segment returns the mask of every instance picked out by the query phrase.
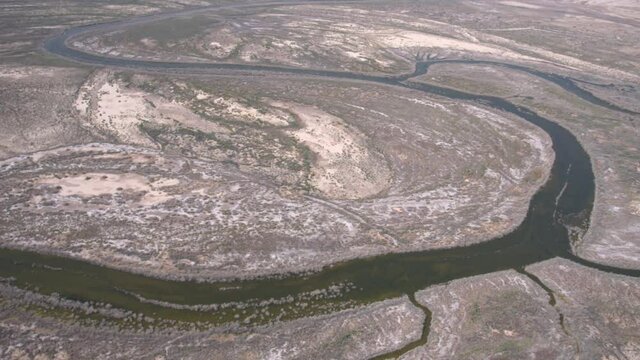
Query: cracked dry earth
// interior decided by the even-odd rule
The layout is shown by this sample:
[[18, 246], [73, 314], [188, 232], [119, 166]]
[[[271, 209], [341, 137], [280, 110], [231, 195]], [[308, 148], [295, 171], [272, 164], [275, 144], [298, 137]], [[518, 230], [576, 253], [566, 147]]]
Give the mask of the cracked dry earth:
[[[165, 279], [217, 280], [313, 270], [351, 259], [389, 253], [456, 247], [486, 241], [511, 231], [524, 219], [531, 197], [548, 178], [554, 155], [548, 134], [520, 118], [476, 102], [456, 101], [406, 88], [364, 82], [218, 70], [200, 76], [93, 67], [67, 62], [37, 49], [44, 39], [68, 27], [191, 7], [232, 4], [227, 1], [142, 2], [8, 2], [0, 5], [0, 136], [0, 246], [63, 256]], [[594, 105], [543, 79], [496, 65], [438, 64], [414, 81], [504, 98], [559, 123], [575, 134], [591, 156], [597, 185], [595, 203], [587, 234], [582, 228], [571, 229], [575, 254], [607, 265], [638, 269], [640, 214], [637, 104], [640, 97], [637, 35], [640, 24], [640, 9], [635, 1], [486, 1], [472, 2], [365, 2], [350, 4], [302, 4], [209, 10], [73, 39], [70, 46], [93, 53], [130, 59], [272, 65], [396, 75], [412, 71], [416, 59], [464, 58], [514, 63], [578, 79], [578, 87], [632, 112], [625, 113]], [[253, 327], [186, 328], [103, 303], [39, 293], [39, 288], [17, 288], [8, 277], [0, 282], [0, 359], [365, 359], [392, 354], [412, 359], [640, 359], [640, 280], [636, 277], [606, 273], [559, 257], [520, 268], [453, 280], [418, 291], [413, 297], [380, 295], [374, 302], [331, 313]], [[306, 302], [291, 305], [304, 310]]]

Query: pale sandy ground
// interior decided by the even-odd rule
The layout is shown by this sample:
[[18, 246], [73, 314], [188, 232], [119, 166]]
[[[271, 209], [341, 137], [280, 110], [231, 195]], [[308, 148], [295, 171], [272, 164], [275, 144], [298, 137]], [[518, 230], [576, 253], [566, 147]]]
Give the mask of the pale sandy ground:
[[500, 1], [500, 4], [518, 7], [521, 7], [531, 9], [541, 9], [541, 7], [530, 3], [526, 3], [517, 1]]
[[54, 77], [59, 70], [59, 69], [52, 67], [25, 66], [12, 66], [2, 65], [0, 68], [0, 78], [6, 78], [14, 80], [18, 80], [28, 78], [33, 76]]
[[[318, 109], [300, 104], [284, 103], [273, 101], [268, 111], [262, 111], [231, 98], [218, 97], [213, 100], [215, 115], [251, 122], [263, 122], [276, 126], [288, 126], [292, 120], [291, 115], [297, 117], [301, 124], [301, 129], [291, 131], [294, 137], [310, 148], [317, 158], [314, 164], [311, 184], [324, 195], [330, 198], [356, 199], [373, 196], [384, 190], [388, 185], [391, 175], [383, 156], [372, 152], [365, 142], [365, 137], [357, 129], [348, 127], [341, 119]], [[119, 142], [153, 148], [158, 146], [142, 132], [139, 127], [143, 121], [170, 126], [177, 126], [194, 129], [207, 133], [224, 133], [228, 131], [214, 122], [205, 120], [180, 104], [141, 91], [123, 87], [106, 72], [97, 72], [87, 83], [79, 93], [75, 105], [76, 109], [86, 120], [86, 126], [94, 128], [100, 133], [115, 137]], [[201, 91], [195, 96], [199, 100], [209, 99], [210, 95]]]
[[[219, 106], [222, 108], [218, 110], [220, 116], [230, 116], [241, 121], [260, 122], [264, 122], [276, 126], [289, 126], [291, 116], [285, 112], [279, 111], [275, 111], [271, 108], [266, 111], [261, 111], [258, 109], [242, 103], [239, 100], [230, 98], [219, 97], [214, 100], [214, 104]], [[204, 99], [208, 95], [203, 92], [199, 99]]]
[[388, 167], [383, 156], [373, 151], [366, 143], [366, 137], [355, 128], [349, 126], [339, 118], [317, 108], [290, 103], [272, 102], [271, 105], [289, 110], [301, 121], [301, 129], [291, 131], [294, 137], [307, 146], [317, 158], [313, 164], [312, 171], [311, 184], [323, 194], [331, 198], [348, 199], [358, 199], [373, 196], [381, 192], [387, 188], [391, 180], [391, 171]]
[[413, 48], [428, 49], [433, 52], [438, 52], [438, 50], [467, 52], [485, 54], [513, 60], [535, 60], [535, 58], [523, 55], [505, 48], [501, 48], [497, 46], [486, 45], [479, 42], [473, 42], [416, 31], [390, 29], [388, 30], [376, 31], [372, 32], [372, 37], [384, 47], [395, 48]]
[[142, 132], [139, 127], [144, 121], [162, 125], [184, 127], [206, 132], [225, 132], [226, 130], [213, 122], [207, 121], [180, 104], [163, 99], [159, 96], [123, 87], [118, 81], [111, 76], [111, 72], [107, 70], [99, 70], [85, 83], [79, 92], [75, 104], [76, 109], [84, 119], [84, 125], [89, 128], [93, 128], [99, 133], [115, 139], [120, 142], [154, 148], [158, 146]]
[[[61, 187], [59, 194], [64, 197], [71, 197], [78, 196], [82, 198], [89, 198], [106, 194], [111, 195], [118, 192], [124, 192], [129, 191], [145, 193], [139, 203], [148, 206], [158, 204], [166, 201], [172, 198], [169, 194], [161, 190], [164, 187], [176, 186], [180, 183], [178, 179], [162, 178], [152, 182], [146, 177], [139, 174], [131, 173], [99, 173], [89, 172], [74, 176], [70, 176], [61, 178], [55, 177], [46, 177], [35, 181], [38, 184], [57, 186]], [[37, 203], [41, 198], [32, 199]]]

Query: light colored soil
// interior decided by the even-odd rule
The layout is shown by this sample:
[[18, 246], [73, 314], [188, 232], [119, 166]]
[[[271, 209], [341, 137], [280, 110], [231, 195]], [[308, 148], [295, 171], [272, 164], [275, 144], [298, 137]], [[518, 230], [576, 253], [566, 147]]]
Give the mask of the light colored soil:
[[[39, 179], [37, 183], [41, 185], [49, 185], [60, 189], [58, 194], [62, 197], [59, 201], [70, 201], [72, 197], [88, 198], [103, 195], [113, 195], [119, 192], [143, 192], [144, 194], [139, 203], [145, 205], [154, 205], [168, 200], [172, 197], [160, 189], [164, 187], [179, 185], [179, 179], [174, 179], [162, 178], [156, 181], [152, 182], [142, 175], [130, 173], [98, 173], [90, 172], [72, 176], [60, 178], [54, 177], [48, 177]], [[36, 198], [38, 201], [42, 198]]]
[[511, 6], [520, 7], [530, 9], [540, 9], [543, 7], [529, 3], [522, 2], [516, 1], [500, 1], [500, 4]]
[[466, 41], [422, 32], [402, 30], [383, 30], [372, 33], [373, 37], [384, 46], [392, 48], [402, 48], [406, 49], [413, 48], [432, 52], [445, 51], [450, 52], [454, 51], [465, 52], [471, 52], [502, 57], [514, 60], [534, 60], [533, 58], [514, 52], [505, 48]]
[[[290, 120], [291, 116], [287, 113], [271, 108], [270, 109], [261, 111], [254, 107], [252, 107], [242, 103], [235, 99], [227, 99], [223, 97], [218, 97], [212, 102], [216, 105], [221, 107], [221, 109], [217, 109], [221, 116], [229, 116], [240, 121], [263, 122], [276, 126], [286, 126], [290, 125]], [[200, 100], [205, 99], [202, 96]]]
[[85, 126], [96, 129], [98, 133], [116, 139], [120, 142], [154, 148], [158, 146], [148, 136], [141, 131], [140, 126], [143, 122], [150, 122], [155, 124], [173, 126], [180, 126], [206, 132], [225, 132], [223, 128], [216, 124], [205, 120], [180, 104], [168, 101], [158, 96], [124, 87], [106, 71], [97, 71], [82, 87], [75, 102], [75, 108], [85, 119]]
[[355, 128], [350, 127], [339, 118], [317, 108], [290, 103], [272, 102], [271, 105], [291, 111], [299, 120], [302, 128], [292, 131], [293, 136], [308, 147], [316, 157], [312, 169], [311, 185], [329, 198], [348, 199], [358, 199], [374, 196], [385, 190], [390, 185], [391, 173], [383, 156], [373, 151], [366, 143], [366, 137]]

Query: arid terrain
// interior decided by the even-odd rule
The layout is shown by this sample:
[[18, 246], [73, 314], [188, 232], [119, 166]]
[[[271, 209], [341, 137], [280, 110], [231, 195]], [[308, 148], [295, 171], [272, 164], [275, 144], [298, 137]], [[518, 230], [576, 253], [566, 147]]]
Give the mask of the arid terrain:
[[0, 200], [7, 211], [1, 226], [5, 245], [50, 251], [162, 277], [175, 277], [251, 275], [313, 268], [357, 256], [468, 244], [491, 238], [510, 229], [522, 221], [530, 196], [544, 182], [553, 157], [550, 140], [538, 129], [519, 120], [475, 105], [428, 98], [414, 91], [396, 91], [390, 99], [384, 88], [331, 82], [308, 84], [304, 80], [268, 81], [252, 84], [231, 79], [206, 80], [180, 79], [171, 80], [145, 75], [126, 76], [98, 71], [81, 86], [73, 103], [83, 131], [97, 143], [56, 148], [7, 159], [2, 162], [2, 185], [10, 190]]
[[0, 253], [0, 358], [19, 359], [280, 359], [389, 357], [419, 359], [640, 359], [640, 61], [640, 4], [632, 0], [601, 0], [270, 2], [128, 0], [90, 1], [3, 2], [0, 6]]

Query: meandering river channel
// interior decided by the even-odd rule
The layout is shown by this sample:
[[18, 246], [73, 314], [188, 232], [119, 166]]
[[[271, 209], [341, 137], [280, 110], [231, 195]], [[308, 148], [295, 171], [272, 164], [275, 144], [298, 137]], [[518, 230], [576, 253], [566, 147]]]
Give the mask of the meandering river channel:
[[[571, 241], [567, 226], [588, 227], [594, 196], [594, 176], [589, 157], [574, 135], [556, 123], [498, 97], [477, 95], [418, 82], [412, 82], [410, 78], [426, 73], [430, 65], [439, 62], [454, 64], [479, 63], [510, 67], [558, 84], [565, 90], [597, 105], [625, 111], [577, 87], [570, 78], [510, 64], [458, 60], [430, 61], [418, 63], [414, 74], [394, 77], [358, 74], [346, 72], [219, 63], [193, 63], [150, 61], [111, 57], [88, 53], [68, 46], [70, 40], [78, 36], [107, 31], [174, 16], [209, 10], [200, 9], [151, 16], [119, 22], [73, 28], [47, 41], [43, 46], [49, 52], [77, 62], [93, 65], [167, 73], [192, 74], [227, 71], [236, 76], [250, 76], [257, 71], [264, 76], [276, 73], [291, 76], [334, 78], [378, 83], [412, 89], [457, 100], [470, 101], [514, 114], [541, 128], [551, 137], [556, 155], [548, 182], [532, 197], [526, 217], [520, 226], [509, 234], [480, 244], [450, 249], [391, 254], [343, 262], [310, 274], [294, 274], [278, 277], [208, 283], [204, 282], [163, 280], [112, 269], [62, 257], [43, 255], [36, 252], [0, 249], [0, 277], [12, 279], [12, 284], [46, 294], [56, 293], [65, 298], [83, 301], [107, 303], [111, 306], [158, 318], [212, 325], [234, 322], [257, 324], [276, 319], [288, 319], [325, 313], [353, 306], [413, 293], [428, 286], [460, 278], [508, 269], [521, 269], [530, 264], [555, 257], [563, 257], [587, 266], [610, 272], [640, 277], [640, 271], [620, 269], [593, 263], [575, 256], [571, 250]], [[325, 296], [317, 296], [323, 290]]]

